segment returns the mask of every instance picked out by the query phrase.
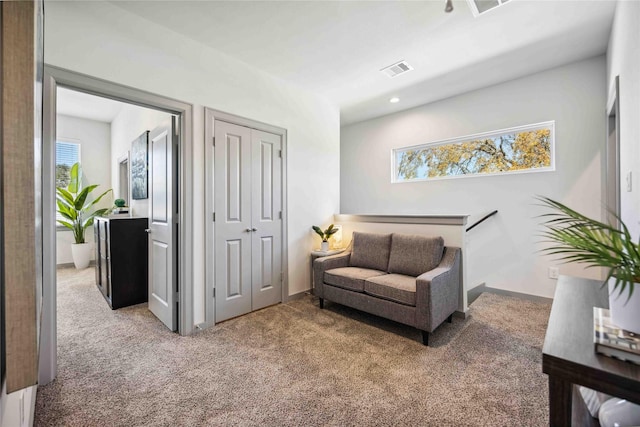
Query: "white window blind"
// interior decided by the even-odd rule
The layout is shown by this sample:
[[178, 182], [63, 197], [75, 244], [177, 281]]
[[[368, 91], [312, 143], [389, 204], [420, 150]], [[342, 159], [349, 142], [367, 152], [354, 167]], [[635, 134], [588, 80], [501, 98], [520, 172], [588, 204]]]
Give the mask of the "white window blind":
[[65, 165], [71, 167], [75, 163], [79, 161], [80, 145], [77, 143], [58, 141], [56, 143], [56, 165]]

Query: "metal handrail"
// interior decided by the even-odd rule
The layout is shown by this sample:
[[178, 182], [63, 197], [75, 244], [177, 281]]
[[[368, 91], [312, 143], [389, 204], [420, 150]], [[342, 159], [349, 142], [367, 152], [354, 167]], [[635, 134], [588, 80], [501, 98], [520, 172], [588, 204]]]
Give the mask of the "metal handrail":
[[492, 216], [498, 213], [498, 210], [495, 210], [490, 213], [486, 215], [482, 218], [466, 229], [466, 232], [468, 232]]

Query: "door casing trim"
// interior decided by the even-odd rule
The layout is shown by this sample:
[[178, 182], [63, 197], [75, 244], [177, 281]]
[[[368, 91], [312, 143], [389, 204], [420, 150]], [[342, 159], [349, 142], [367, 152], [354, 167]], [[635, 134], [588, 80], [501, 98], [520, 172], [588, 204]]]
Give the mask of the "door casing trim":
[[[193, 311], [193, 195], [193, 105], [184, 102], [131, 87], [50, 65], [44, 64], [43, 141], [43, 212], [51, 212], [55, 210], [55, 152], [56, 124], [56, 91], [59, 86], [140, 106], [167, 112], [178, 116], [180, 121], [179, 136], [178, 190], [179, 194], [178, 207], [179, 236], [176, 247], [178, 251], [178, 287], [180, 294], [178, 320], [178, 332], [182, 335], [189, 335], [194, 332]], [[57, 369], [56, 279], [56, 237], [55, 216], [51, 215], [43, 217], [43, 296], [41, 342], [46, 343], [40, 349], [39, 385], [47, 384], [55, 378]]]
[[204, 215], [205, 223], [205, 322], [197, 327], [203, 329], [215, 324], [215, 302], [213, 293], [215, 285], [215, 278], [214, 263], [206, 261], [215, 257], [214, 241], [215, 237], [215, 225], [213, 220], [214, 206], [214, 199], [213, 195], [214, 187], [214, 152], [213, 141], [215, 133], [215, 120], [222, 121], [278, 135], [282, 142], [282, 228], [282, 291], [281, 302], [285, 302], [289, 300], [288, 271], [288, 238], [287, 179], [287, 129], [247, 118], [205, 107], [205, 211]]

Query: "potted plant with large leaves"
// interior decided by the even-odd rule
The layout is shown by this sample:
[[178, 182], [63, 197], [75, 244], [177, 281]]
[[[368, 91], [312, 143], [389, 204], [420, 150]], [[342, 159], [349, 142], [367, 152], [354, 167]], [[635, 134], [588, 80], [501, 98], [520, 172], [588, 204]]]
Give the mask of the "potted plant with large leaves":
[[92, 251], [91, 244], [85, 241], [85, 230], [92, 225], [96, 216], [101, 216], [108, 212], [108, 208], [98, 209], [91, 211], [92, 207], [98, 203], [107, 194], [113, 190], [110, 189], [104, 192], [94, 199], [90, 201], [88, 196], [99, 186], [95, 185], [82, 186], [82, 171], [79, 163], [75, 163], [71, 168], [69, 172], [69, 182], [66, 188], [62, 187], [56, 187], [58, 213], [65, 219], [58, 219], [57, 222], [72, 231], [75, 242], [72, 246], [72, 255], [75, 267], [81, 269], [88, 267]]
[[312, 228], [322, 239], [321, 250], [325, 252], [329, 250], [329, 246], [328, 239], [339, 230], [332, 223], [328, 228], [323, 231], [320, 227], [313, 225]]
[[590, 267], [603, 267], [607, 272], [610, 312], [613, 323], [620, 328], [636, 333], [640, 333], [640, 276], [640, 241], [635, 242], [628, 228], [621, 219], [617, 218], [620, 223], [619, 228], [587, 217], [556, 201], [545, 197], [539, 197], [542, 204], [554, 211], [541, 216], [546, 219], [544, 223], [545, 229], [543, 235], [551, 245], [543, 249], [546, 253], [558, 256], [562, 261], [583, 263]]

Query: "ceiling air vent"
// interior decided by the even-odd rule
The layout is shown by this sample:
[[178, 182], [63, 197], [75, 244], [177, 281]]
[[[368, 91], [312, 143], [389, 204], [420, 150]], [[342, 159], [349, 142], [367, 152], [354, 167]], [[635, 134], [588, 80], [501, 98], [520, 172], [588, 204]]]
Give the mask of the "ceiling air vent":
[[386, 67], [380, 70], [382, 72], [389, 77], [392, 78], [412, 70], [414, 69], [404, 60]]
[[474, 16], [477, 17], [484, 13], [503, 5], [510, 0], [467, 0], [470, 7]]

